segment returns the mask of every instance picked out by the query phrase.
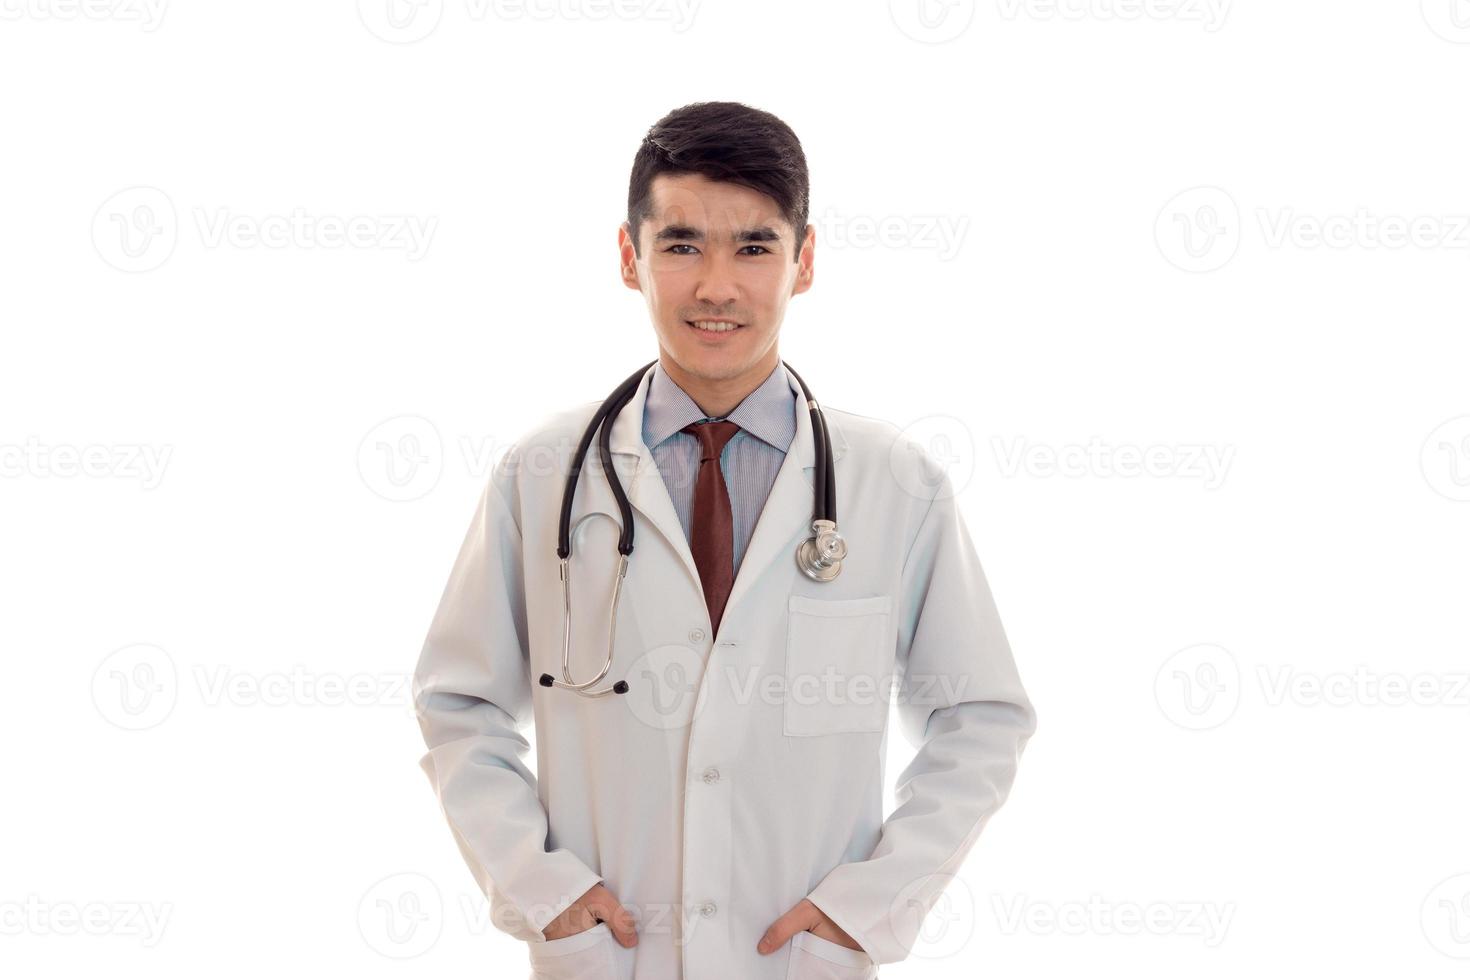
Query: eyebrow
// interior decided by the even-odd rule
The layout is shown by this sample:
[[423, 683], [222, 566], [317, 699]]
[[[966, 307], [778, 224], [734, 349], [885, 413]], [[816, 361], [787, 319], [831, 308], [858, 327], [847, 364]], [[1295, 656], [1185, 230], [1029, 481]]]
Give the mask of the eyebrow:
[[[704, 241], [705, 237], [702, 229], [682, 224], [673, 224], [665, 227], [657, 232], [654, 237], [655, 243], [669, 241]], [[761, 242], [780, 243], [780, 234], [769, 226], [762, 226], [757, 228], [743, 229], [735, 233], [734, 240], [740, 242]]]

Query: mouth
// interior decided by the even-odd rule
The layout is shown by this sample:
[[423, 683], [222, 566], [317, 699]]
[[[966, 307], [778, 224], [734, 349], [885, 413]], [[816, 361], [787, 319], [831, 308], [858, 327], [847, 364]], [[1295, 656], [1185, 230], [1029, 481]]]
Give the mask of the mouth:
[[684, 321], [685, 325], [702, 334], [713, 336], [735, 332], [739, 329], [743, 328], [744, 324], [721, 320], [701, 320], [697, 321]]

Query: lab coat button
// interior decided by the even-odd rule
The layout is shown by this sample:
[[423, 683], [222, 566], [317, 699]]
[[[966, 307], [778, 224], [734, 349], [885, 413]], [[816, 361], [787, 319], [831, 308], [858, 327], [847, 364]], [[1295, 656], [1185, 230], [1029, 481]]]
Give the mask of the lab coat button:
[[710, 901], [700, 906], [698, 910], [700, 914], [706, 917], [710, 917], [714, 915], [717, 909], [716, 905]]
[[703, 772], [702, 777], [705, 783], [712, 784], [718, 781], [720, 777], [719, 769], [713, 767], [709, 767]]
[[705, 631], [700, 628], [694, 628], [689, 631], [688, 636], [690, 642], [698, 643], [703, 641], [705, 637]]

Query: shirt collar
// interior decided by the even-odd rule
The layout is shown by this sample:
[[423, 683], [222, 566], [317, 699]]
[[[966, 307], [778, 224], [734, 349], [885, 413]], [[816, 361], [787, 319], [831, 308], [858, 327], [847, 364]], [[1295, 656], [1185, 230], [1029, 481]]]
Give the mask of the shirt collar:
[[[767, 378], [724, 417], [736, 423], [743, 430], [783, 452], [788, 450], [796, 431], [796, 399], [779, 361]], [[667, 373], [660, 360], [655, 366], [645, 402], [643, 436], [645, 443], [651, 450], [687, 425], [708, 418], [694, 401]]]

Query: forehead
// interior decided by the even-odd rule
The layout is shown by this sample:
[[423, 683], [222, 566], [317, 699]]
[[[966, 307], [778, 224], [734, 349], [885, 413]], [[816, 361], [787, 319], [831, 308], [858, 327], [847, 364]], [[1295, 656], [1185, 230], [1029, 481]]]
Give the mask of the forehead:
[[685, 225], [706, 230], [713, 235], [762, 226], [789, 231], [789, 226], [773, 198], [756, 190], [732, 183], [712, 180], [698, 174], [658, 174], [651, 183], [650, 204], [652, 232], [668, 225]]

